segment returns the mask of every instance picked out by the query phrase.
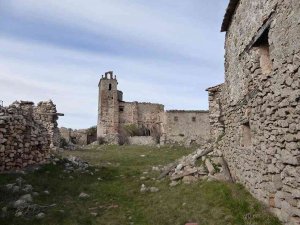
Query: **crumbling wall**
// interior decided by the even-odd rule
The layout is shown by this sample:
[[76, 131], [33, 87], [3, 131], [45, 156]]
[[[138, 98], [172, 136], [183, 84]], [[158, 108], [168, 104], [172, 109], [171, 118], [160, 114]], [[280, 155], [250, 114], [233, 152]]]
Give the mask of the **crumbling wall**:
[[62, 138], [64, 138], [67, 144], [82, 145], [87, 145], [97, 140], [96, 127], [92, 127], [88, 129], [76, 129], [74, 130], [69, 128], [61, 127], [60, 129], [59, 127], [60, 133]]
[[138, 125], [138, 106], [137, 108], [138, 103], [136, 102], [120, 102], [119, 117], [120, 124], [121, 126], [129, 124], [133, 124]]
[[45, 161], [49, 156], [50, 149], [51, 145], [55, 146], [57, 143], [57, 138], [59, 135], [57, 127], [57, 114], [53, 114], [56, 110], [55, 106], [51, 101], [39, 103], [36, 108], [32, 102], [22, 102], [15, 102], [7, 107], [0, 107], [0, 171], [16, 169], [20, 169], [29, 165], [37, 164]]
[[57, 113], [56, 106], [51, 100], [49, 101], [39, 102], [36, 107], [33, 108], [33, 114], [34, 120], [42, 126], [46, 128], [50, 137], [50, 147], [52, 148], [56, 146], [57, 148], [60, 144], [60, 134], [57, 121], [58, 120], [58, 116], [62, 116], [64, 114]]
[[[245, 185], [255, 197], [269, 205], [274, 213], [283, 221], [292, 224], [300, 224], [300, 127], [300, 69], [300, 44], [299, 40], [300, 28], [299, 24], [300, 10], [300, 5], [298, 0], [285, 1], [281, 0], [255, 0], [253, 1], [240, 1], [226, 36], [225, 84], [219, 97], [222, 104], [225, 136], [219, 141], [217, 146], [222, 150], [234, 178]], [[265, 33], [267, 34], [271, 71], [264, 68], [266, 54], [262, 54], [266, 46], [260, 46], [261, 41], [259, 35]], [[264, 27], [269, 21], [271, 27]]]
[[160, 104], [147, 103], [131, 102], [120, 102], [120, 124], [134, 124], [142, 126], [143, 125], [147, 127], [151, 127], [152, 125], [157, 123], [162, 122], [163, 118], [164, 110], [164, 106]]
[[150, 128], [154, 125], [159, 123], [162, 122], [163, 118], [164, 110], [164, 105], [159, 104], [147, 103], [138, 103], [138, 122], [141, 126], [142, 124], [144, 125], [148, 128]]
[[122, 129], [122, 126], [131, 125], [135, 125], [140, 128], [144, 128], [149, 130], [148, 136], [152, 133], [162, 134], [162, 127], [161, 125], [163, 121], [164, 115], [164, 106], [160, 104], [149, 103], [129, 102], [120, 102], [120, 120], [119, 118], [120, 124], [120, 128], [118, 129]]
[[222, 91], [224, 92], [223, 86], [225, 85], [222, 84], [215, 86], [207, 89], [209, 97], [209, 115], [210, 133], [210, 137], [213, 141], [217, 141], [223, 137], [225, 131], [224, 128], [224, 123], [223, 110], [223, 106], [222, 102], [223, 100], [221, 97]]
[[208, 111], [196, 111], [174, 110], [169, 110], [171, 111], [166, 111], [165, 115], [164, 134], [164, 143], [170, 144], [173, 143], [188, 145], [193, 144], [202, 144], [206, 142], [209, 138], [210, 134], [209, 133], [210, 130], [209, 125], [209, 115]]

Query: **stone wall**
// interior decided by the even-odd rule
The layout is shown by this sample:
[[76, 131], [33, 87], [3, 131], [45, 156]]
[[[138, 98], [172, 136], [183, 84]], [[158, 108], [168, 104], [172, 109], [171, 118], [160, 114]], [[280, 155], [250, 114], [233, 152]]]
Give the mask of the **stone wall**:
[[[300, 44], [299, 40], [300, 28], [299, 24], [300, 12], [300, 5], [298, 0], [285, 1], [281, 0], [255, 0], [251, 1], [241, 0], [238, 5], [226, 34], [225, 77], [225, 82], [220, 90], [220, 94], [209, 90], [212, 112], [221, 112], [220, 121], [224, 121], [224, 134], [217, 144], [222, 151], [228, 163], [234, 178], [245, 185], [254, 196], [271, 207], [272, 211], [283, 221], [290, 224], [300, 224], [300, 218], [300, 103]], [[221, 102], [220, 109], [214, 109], [217, 105]], [[211, 115], [213, 121], [215, 115]]]
[[120, 102], [120, 107], [122, 107], [122, 109], [119, 114], [119, 116], [120, 126], [125, 125], [131, 124], [135, 124], [141, 127], [142, 125], [150, 130], [154, 127], [162, 123], [164, 114], [164, 106], [160, 104], [149, 103], [129, 102]]
[[138, 120], [139, 124], [144, 124], [147, 128], [151, 128], [154, 125], [161, 123], [163, 120], [164, 110], [164, 106], [160, 104], [146, 103], [138, 103]]
[[128, 140], [129, 144], [132, 145], [140, 145], [153, 146], [157, 143], [156, 142], [151, 136], [137, 136], [133, 137], [129, 137]]
[[121, 126], [129, 124], [138, 124], [138, 102], [120, 102], [120, 108], [121, 108], [119, 116], [120, 120], [119, 118], [120, 124]]
[[175, 143], [180, 144], [188, 145], [193, 144], [202, 144], [208, 140], [210, 135], [209, 133], [210, 129], [209, 122], [209, 115], [208, 111], [197, 111], [175, 110], [169, 110], [171, 111], [166, 111], [165, 116], [164, 129], [163, 142], [167, 144]]
[[48, 158], [51, 147], [54, 147], [59, 144], [59, 133], [57, 127], [58, 114], [56, 112], [56, 108], [52, 101], [45, 102], [41, 102], [36, 106], [31, 102], [26, 102], [22, 101], [20, 102], [15, 102], [7, 107], [0, 107], [0, 171], [16, 169], [20, 169], [29, 165], [37, 164], [43, 162]]
[[209, 97], [209, 116], [210, 132], [210, 136], [213, 141], [218, 141], [224, 134], [224, 120], [223, 113], [224, 109], [221, 107], [223, 106], [222, 101], [223, 99], [221, 98], [223, 84], [221, 84], [216, 86], [208, 88], [206, 91], [208, 91]]
[[57, 113], [56, 106], [51, 100], [49, 101], [39, 102], [36, 107], [33, 107], [33, 119], [39, 123], [44, 127], [46, 128], [50, 137], [50, 146], [51, 148], [58, 147], [60, 144], [60, 134], [57, 121], [59, 116], [63, 116], [63, 114], [59, 113]]

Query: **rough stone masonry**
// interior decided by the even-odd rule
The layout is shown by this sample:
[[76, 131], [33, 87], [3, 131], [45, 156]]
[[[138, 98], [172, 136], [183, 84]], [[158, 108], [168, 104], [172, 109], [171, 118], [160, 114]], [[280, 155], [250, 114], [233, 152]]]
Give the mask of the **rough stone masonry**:
[[216, 148], [222, 151], [224, 156], [228, 163], [233, 177], [247, 187], [254, 196], [271, 207], [272, 211], [286, 224], [300, 224], [300, 78], [300, 4], [299, 0], [231, 0], [228, 7], [222, 26], [222, 31], [226, 32], [225, 51], [225, 83], [208, 89], [209, 95], [210, 120], [211, 134], [216, 143]]
[[7, 107], [0, 106], [0, 172], [15, 169], [20, 169], [27, 166], [37, 164], [45, 161], [49, 157], [50, 149], [59, 146], [60, 137], [57, 122], [58, 116], [62, 116], [64, 114], [57, 113], [56, 108], [52, 101], [41, 102], [35, 107], [33, 102], [22, 101], [20, 102], [15, 102]]

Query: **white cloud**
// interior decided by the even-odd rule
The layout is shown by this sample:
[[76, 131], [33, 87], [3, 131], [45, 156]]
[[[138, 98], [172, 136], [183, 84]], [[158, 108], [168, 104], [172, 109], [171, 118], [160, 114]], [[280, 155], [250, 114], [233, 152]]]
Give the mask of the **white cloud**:
[[[214, 43], [216, 38], [222, 39], [223, 35], [219, 33], [213, 33], [216, 28], [211, 25], [211, 21], [196, 21], [187, 15], [183, 15], [175, 12], [171, 14], [164, 8], [144, 6], [137, 1], [127, 0], [88, 0], [67, 0], [61, 1], [45, 0], [41, 1], [31, 0], [12, 0], [11, 5], [12, 9], [16, 15], [33, 18], [35, 20], [39, 20], [50, 21], [66, 25], [70, 27], [79, 27], [84, 30], [92, 32], [95, 34], [106, 34], [112, 37], [124, 38], [124, 39], [151, 44], [161, 49], [175, 53], [185, 54], [188, 57], [199, 59], [205, 54], [206, 58], [213, 60], [216, 58], [213, 53], [217, 50], [223, 51], [219, 46]], [[168, 2], [169, 8], [175, 4]], [[204, 48], [208, 45], [211, 48]], [[180, 4], [185, 6], [185, 3]]]

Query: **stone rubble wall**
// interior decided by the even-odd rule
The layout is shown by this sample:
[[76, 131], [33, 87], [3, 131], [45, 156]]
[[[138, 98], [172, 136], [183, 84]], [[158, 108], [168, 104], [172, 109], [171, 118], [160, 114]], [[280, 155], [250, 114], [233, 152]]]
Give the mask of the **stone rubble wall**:
[[148, 136], [136, 136], [134, 137], [128, 137], [128, 141], [130, 145], [139, 145], [152, 146], [156, 145], [156, 141], [152, 138], [154, 137]]
[[147, 103], [138, 103], [138, 123], [141, 124], [142, 124], [149, 129], [150, 129], [154, 126], [161, 123], [163, 120], [164, 109], [164, 105], [159, 104]]
[[213, 87], [207, 89], [209, 96], [209, 116], [210, 132], [210, 136], [213, 141], [217, 141], [223, 137], [224, 133], [224, 122], [222, 105], [223, 105], [221, 101], [222, 101], [221, 97], [223, 84]]
[[164, 114], [164, 106], [160, 104], [149, 103], [129, 102], [120, 102], [120, 106], [123, 107], [123, 111], [119, 113], [120, 128], [125, 125], [134, 124], [138, 126], [139, 127], [144, 127], [150, 130], [154, 129], [158, 129], [161, 133], [161, 128], [160, 124], [162, 123]]
[[119, 112], [119, 116], [120, 120], [119, 121], [121, 126], [128, 124], [138, 124], [138, 109], [137, 102], [119, 102], [121, 108], [122, 106], [123, 110], [122, 112]]
[[[255, 0], [251, 1], [241, 0], [226, 35], [225, 82], [218, 94], [209, 90], [211, 115], [210, 119], [215, 121], [215, 114], [221, 112], [219, 119], [224, 122], [223, 132], [216, 144], [216, 148], [221, 149], [230, 169], [233, 177], [239, 182], [243, 183], [254, 196], [269, 206], [274, 213], [286, 224], [300, 224], [300, 93], [300, 44], [299, 40], [300, 28], [299, 24], [300, 12], [300, 5], [298, 0], [285, 1], [281, 0]], [[261, 54], [259, 48], [255, 47], [246, 52], [244, 50], [273, 11], [273, 17], [269, 32], [270, 56], [272, 63], [272, 71], [264, 74], [261, 62]], [[216, 133], [219, 124], [214, 122], [215, 126], [211, 132]], [[219, 102], [222, 103], [218, 110]]]
[[165, 111], [164, 133], [161, 141], [165, 144], [178, 144], [188, 146], [192, 144], [204, 144], [210, 137], [209, 111], [199, 111], [175, 110]]
[[56, 107], [52, 101], [45, 102], [41, 102], [36, 106], [31, 102], [22, 102], [15, 102], [7, 107], [0, 107], [0, 172], [16, 169], [20, 169], [27, 166], [44, 162], [49, 156], [51, 147], [57, 146], [59, 138], [59, 133], [57, 127], [57, 121], [58, 117], [56, 115]]
[[60, 134], [57, 121], [58, 119], [58, 115], [56, 107], [56, 106], [51, 100], [49, 101], [39, 102], [36, 107], [33, 108], [33, 119], [42, 126], [46, 128], [50, 137], [50, 146], [51, 148], [58, 147], [60, 143]]

